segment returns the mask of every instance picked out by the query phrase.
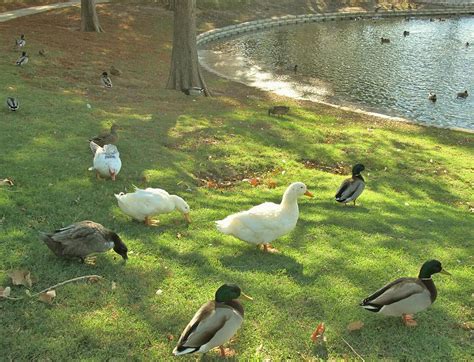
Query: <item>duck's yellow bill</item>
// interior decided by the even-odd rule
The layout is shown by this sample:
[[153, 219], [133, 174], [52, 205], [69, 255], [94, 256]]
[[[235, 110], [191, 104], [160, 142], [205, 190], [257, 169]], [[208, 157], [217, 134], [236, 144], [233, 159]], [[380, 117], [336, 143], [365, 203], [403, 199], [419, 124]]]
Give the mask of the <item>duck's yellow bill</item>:
[[447, 271], [443, 269], [439, 272], [446, 275], [451, 275], [449, 276], [453, 275]]
[[183, 214], [184, 218], [185, 218], [186, 222], [191, 223], [191, 219], [189, 213], [185, 213], [187, 214]]
[[313, 197], [315, 196], [309, 191], [307, 191], [303, 194], [305, 195], [312, 198]]
[[249, 296], [242, 292], [241, 293], [241, 298], [247, 300], [251, 300], [252, 302], [253, 298]]

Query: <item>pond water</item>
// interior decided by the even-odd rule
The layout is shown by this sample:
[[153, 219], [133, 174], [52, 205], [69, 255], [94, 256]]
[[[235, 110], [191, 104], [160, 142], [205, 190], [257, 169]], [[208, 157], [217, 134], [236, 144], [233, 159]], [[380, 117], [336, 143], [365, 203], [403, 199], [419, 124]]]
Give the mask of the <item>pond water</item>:
[[[208, 44], [200, 52], [201, 62], [218, 73], [232, 79], [289, 96], [326, 102], [409, 119], [426, 124], [474, 129], [474, 17], [458, 17], [432, 21], [428, 18], [418, 19], [370, 19], [355, 21], [332, 21], [283, 27], [239, 36]], [[457, 98], [457, 93], [468, 89], [470, 95], [464, 99]], [[428, 100], [428, 92], [435, 92], [438, 100], [434, 103]], [[390, 38], [390, 43], [381, 43], [381, 37]], [[407, 37], [402, 36], [405, 30], [411, 32]], [[293, 71], [294, 65], [298, 65], [297, 72]]]

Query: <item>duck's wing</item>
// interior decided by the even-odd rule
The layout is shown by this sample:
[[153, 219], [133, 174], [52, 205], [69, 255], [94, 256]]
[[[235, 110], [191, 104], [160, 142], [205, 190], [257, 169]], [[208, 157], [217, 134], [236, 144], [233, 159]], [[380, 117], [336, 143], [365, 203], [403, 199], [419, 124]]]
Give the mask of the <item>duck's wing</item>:
[[358, 198], [363, 191], [365, 187], [365, 182], [359, 179], [350, 178], [345, 180], [341, 185], [336, 194], [336, 201], [341, 202], [349, 202]]
[[105, 229], [102, 225], [89, 221], [85, 221], [73, 224], [57, 230], [49, 237], [55, 242], [61, 244], [63, 252], [63, 255], [80, 256], [86, 256], [92, 253], [103, 252], [113, 247], [113, 242], [108, 242], [105, 238]]
[[[218, 304], [214, 301], [209, 301], [198, 310], [181, 335], [177, 346], [173, 352], [176, 355], [186, 354], [196, 352], [204, 345], [208, 345], [204, 352], [212, 348], [227, 342], [241, 325], [243, 319], [230, 306]], [[224, 341], [219, 337], [223, 337]], [[220, 332], [223, 335], [219, 336]], [[212, 342], [214, 339], [215, 343]]]
[[98, 150], [102, 150], [102, 147], [100, 146], [92, 140], [90, 142], [90, 148], [92, 152], [95, 155], [96, 154]]
[[361, 302], [361, 306], [369, 310], [376, 311], [380, 310], [384, 306], [392, 304], [416, 294], [425, 293], [426, 288], [418, 278], [400, 278], [386, 285], [365, 299]]

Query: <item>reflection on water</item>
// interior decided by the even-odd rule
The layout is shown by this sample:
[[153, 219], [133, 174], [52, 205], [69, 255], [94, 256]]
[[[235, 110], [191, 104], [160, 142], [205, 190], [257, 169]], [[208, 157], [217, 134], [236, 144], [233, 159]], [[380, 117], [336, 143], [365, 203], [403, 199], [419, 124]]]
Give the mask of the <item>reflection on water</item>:
[[[240, 81], [282, 94], [356, 107], [411, 119], [424, 123], [474, 129], [474, 17], [464, 17], [432, 22], [428, 19], [388, 19], [316, 23], [273, 29], [257, 33], [251, 33], [235, 38], [209, 44], [200, 54], [203, 62], [218, 72]], [[456, 94], [467, 89], [471, 95], [467, 99], [457, 99]], [[430, 91], [437, 94], [437, 102], [433, 103], [427, 99]], [[380, 37], [390, 38], [390, 44], [381, 44]], [[404, 30], [410, 31], [410, 35], [403, 37]], [[296, 74], [293, 70], [294, 64], [299, 66]], [[472, 46], [466, 47], [465, 42], [470, 42]]]

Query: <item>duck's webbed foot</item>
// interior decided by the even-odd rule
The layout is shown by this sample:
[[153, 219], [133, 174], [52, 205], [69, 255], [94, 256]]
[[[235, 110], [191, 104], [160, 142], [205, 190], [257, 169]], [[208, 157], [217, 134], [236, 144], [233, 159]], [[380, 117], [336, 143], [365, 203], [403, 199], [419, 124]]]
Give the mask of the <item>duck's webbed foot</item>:
[[269, 244], [262, 244], [263, 246], [263, 251], [266, 252], [274, 254], [279, 253], [280, 253], [279, 250], [278, 250], [272, 246], [272, 245], [268, 243]]
[[413, 319], [413, 315], [408, 314], [404, 314], [402, 317], [404, 325], [408, 327], [413, 327], [417, 326], [417, 322]]
[[158, 226], [159, 224], [159, 220], [155, 220], [150, 218], [151, 217], [146, 217], [144, 221], [145, 225], [150, 226]]
[[220, 349], [220, 353], [221, 357], [227, 358], [235, 356], [236, 353], [235, 350], [234, 350], [230, 348], [225, 348], [222, 346], [220, 346], [219, 349]]

